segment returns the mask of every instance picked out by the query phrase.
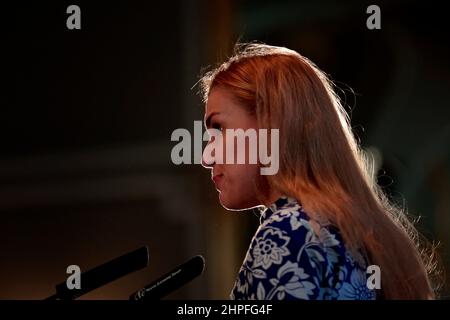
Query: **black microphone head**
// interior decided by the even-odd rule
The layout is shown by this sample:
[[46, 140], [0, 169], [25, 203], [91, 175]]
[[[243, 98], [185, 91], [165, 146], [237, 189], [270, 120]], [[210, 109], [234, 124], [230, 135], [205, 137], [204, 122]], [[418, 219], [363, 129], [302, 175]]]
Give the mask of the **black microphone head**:
[[197, 255], [181, 265], [159, 278], [155, 281], [138, 291], [132, 294], [129, 298], [131, 300], [157, 300], [178, 289], [201, 274], [205, 268], [205, 260], [201, 255]]

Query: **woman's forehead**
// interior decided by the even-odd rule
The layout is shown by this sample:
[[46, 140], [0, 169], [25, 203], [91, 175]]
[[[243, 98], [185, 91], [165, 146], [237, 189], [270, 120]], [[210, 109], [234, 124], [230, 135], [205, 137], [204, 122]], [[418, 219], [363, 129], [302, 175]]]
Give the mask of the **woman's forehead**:
[[226, 89], [219, 87], [212, 89], [208, 98], [207, 102], [205, 106], [205, 113], [207, 114], [215, 112], [225, 113], [229, 113], [233, 111], [237, 105], [237, 104], [233, 98], [231, 93]]

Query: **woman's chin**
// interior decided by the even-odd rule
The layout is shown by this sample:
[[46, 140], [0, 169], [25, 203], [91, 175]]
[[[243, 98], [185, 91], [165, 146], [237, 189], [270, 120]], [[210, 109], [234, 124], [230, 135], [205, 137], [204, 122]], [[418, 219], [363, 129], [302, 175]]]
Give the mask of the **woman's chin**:
[[219, 199], [221, 206], [227, 210], [239, 210], [235, 205], [233, 201], [230, 201], [227, 196], [225, 192], [221, 191], [219, 193]]
[[249, 209], [251, 206], [245, 204], [237, 199], [229, 199], [226, 194], [223, 191], [219, 193], [219, 201], [223, 208], [230, 211], [239, 211]]

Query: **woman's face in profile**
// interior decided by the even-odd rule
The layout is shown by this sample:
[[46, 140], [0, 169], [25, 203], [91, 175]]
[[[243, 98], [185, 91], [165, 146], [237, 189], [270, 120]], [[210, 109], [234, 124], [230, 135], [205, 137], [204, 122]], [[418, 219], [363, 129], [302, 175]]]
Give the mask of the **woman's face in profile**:
[[236, 158], [238, 145], [236, 137], [230, 138], [234, 140], [234, 159], [233, 163], [226, 163], [227, 129], [243, 129], [244, 131], [248, 129], [258, 130], [256, 117], [248, 112], [244, 107], [237, 103], [230, 93], [226, 89], [219, 87], [214, 87], [210, 92], [206, 106], [205, 113], [205, 124], [208, 130], [213, 129], [220, 130], [222, 134], [222, 138], [209, 140], [208, 144], [221, 144], [223, 152], [222, 157], [222, 163], [216, 163], [216, 152], [206, 152], [207, 148], [204, 149], [202, 163], [204, 167], [211, 169], [211, 175], [219, 194], [219, 199], [223, 207], [232, 210], [246, 209], [260, 205], [256, 193], [255, 186], [260, 173], [258, 164], [249, 164], [249, 144], [246, 140], [245, 147], [245, 164], [237, 164]]

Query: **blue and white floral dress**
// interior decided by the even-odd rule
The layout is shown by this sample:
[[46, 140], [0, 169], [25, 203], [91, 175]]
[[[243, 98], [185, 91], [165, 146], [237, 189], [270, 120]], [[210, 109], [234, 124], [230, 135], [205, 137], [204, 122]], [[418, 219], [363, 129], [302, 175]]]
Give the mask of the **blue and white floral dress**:
[[302, 206], [294, 199], [286, 197], [281, 197], [261, 214], [260, 225], [252, 241], [237, 278], [230, 299], [271, 300], [289, 300], [300, 299], [304, 300], [325, 299], [368, 300], [375, 299], [377, 293], [367, 287], [367, 259], [361, 255], [355, 257], [346, 250], [341, 236], [337, 228], [331, 225], [320, 225], [318, 235], [314, 232], [308, 216], [303, 210]]

